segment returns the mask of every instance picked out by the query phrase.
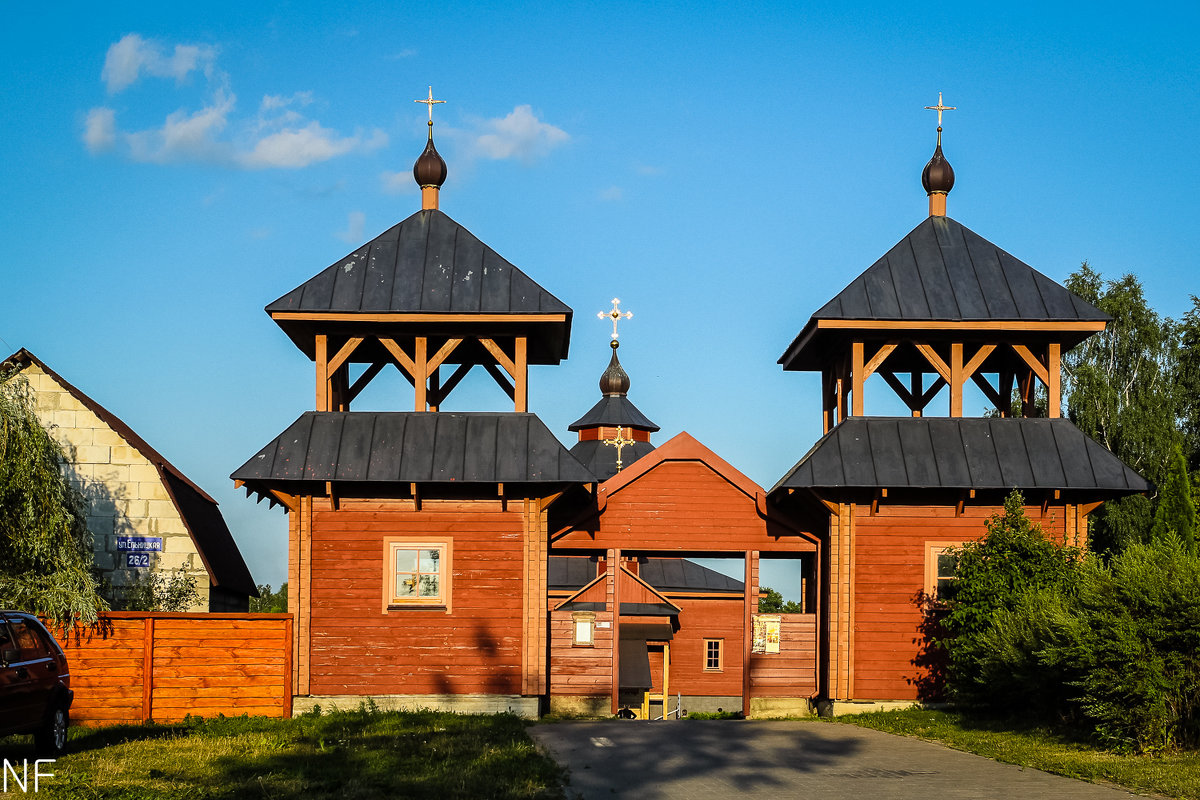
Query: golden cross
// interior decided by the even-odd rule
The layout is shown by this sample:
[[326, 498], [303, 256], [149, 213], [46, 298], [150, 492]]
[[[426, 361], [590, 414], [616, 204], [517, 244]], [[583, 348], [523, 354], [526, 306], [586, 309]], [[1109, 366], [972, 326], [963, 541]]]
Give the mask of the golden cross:
[[611, 318], [613, 326], [612, 338], [614, 341], [618, 339], [618, 333], [617, 329], [618, 321], [622, 319], [631, 319], [633, 315], [632, 311], [622, 313], [619, 309], [619, 299], [613, 298], [613, 308], [607, 312], [599, 312], [597, 316], [600, 319]]
[[616, 438], [603, 440], [604, 445], [614, 446], [617, 451], [617, 458], [616, 463], [617, 471], [620, 472], [623, 466], [621, 454], [624, 447], [635, 444], [635, 440], [625, 438], [623, 431], [623, 426], [618, 426]]
[[938, 114], [938, 127], [941, 128], [942, 124], [942, 113], [946, 110], [957, 110], [956, 107], [948, 107], [943, 105], [942, 92], [939, 92], [939, 98], [938, 105], [934, 106], [926, 106], [925, 109], [930, 110], [936, 110]]
[[426, 104], [428, 106], [429, 116], [429, 122], [432, 126], [432, 106], [436, 104], [442, 104], [447, 101], [441, 100], [433, 100], [432, 89], [430, 85], [429, 88], [428, 99], [422, 99], [414, 100], [414, 102]]

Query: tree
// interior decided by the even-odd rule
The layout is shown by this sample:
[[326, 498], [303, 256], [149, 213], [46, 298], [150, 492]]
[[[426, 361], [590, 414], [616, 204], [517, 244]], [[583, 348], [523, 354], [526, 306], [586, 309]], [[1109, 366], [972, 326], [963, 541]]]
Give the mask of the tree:
[[259, 598], [250, 597], [249, 611], [255, 613], [286, 613], [288, 609], [288, 585], [286, 580], [276, 592], [272, 592], [272, 588], [270, 584], [257, 585]]
[[[1146, 303], [1140, 282], [1131, 274], [1114, 281], [1106, 281], [1085, 262], [1066, 282], [1067, 288], [1114, 318], [1102, 333], [1091, 336], [1063, 357], [1067, 414], [1082, 432], [1095, 439], [1157, 486], [1164, 480], [1172, 447], [1182, 438], [1177, 426], [1179, 414], [1177, 325], [1169, 318], [1160, 318]], [[1153, 518], [1153, 502], [1144, 497], [1136, 496], [1108, 503], [1096, 517], [1093, 546], [1100, 551], [1115, 552], [1131, 542], [1147, 540]], [[1200, 334], [1200, 320], [1195, 320], [1196, 333]]]
[[1178, 351], [1176, 373], [1176, 396], [1179, 402], [1180, 427], [1184, 440], [1183, 450], [1190, 470], [1200, 471], [1200, 298], [1192, 296], [1192, 308], [1185, 314], [1178, 326]]
[[196, 578], [181, 568], [167, 575], [161, 572], [151, 572], [141, 575], [139, 579], [123, 588], [118, 597], [121, 606], [124, 610], [158, 612], [180, 612], [188, 610], [200, 601], [200, 596], [196, 586]]
[[32, 391], [24, 377], [0, 374], [0, 606], [26, 610], [68, 625], [77, 622], [92, 624], [107, 605], [99, 593], [93, 567], [92, 538], [86, 524], [87, 504], [81, 493], [69, 483], [62, 470], [67, 455], [39, 423], [35, 413]]
[[781, 593], [770, 587], [760, 587], [758, 609], [759, 613], [802, 613], [802, 605], [794, 601], [785, 601]]
[[1170, 536], [1176, 536], [1185, 550], [1194, 551], [1197, 512], [1192, 492], [1192, 484], [1181, 447], [1177, 444], [1173, 451], [1166, 478], [1159, 492], [1158, 504], [1151, 531], [1151, 539], [1158, 541]]
[[1026, 517], [1023, 497], [1019, 491], [1014, 491], [1006, 498], [1003, 511], [988, 519], [987, 532], [979, 541], [970, 543], [955, 551], [956, 563], [955, 578], [946, 594], [946, 611], [940, 622], [946, 635], [941, 641], [949, 653], [948, 687], [955, 698], [968, 703], [1001, 706], [1013, 701], [1011, 693], [1028, 691], [1019, 681], [1006, 689], [997, 685], [995, 671], [990, 668], [997, 649], [988, 634], [997, 618], [1021, 608], [1028, 596], [1036, 592], [1055, 591], [1069, 586], [1074, 580], [1080, 556], [1079, 549], [1060, 546], [1047, 539], [1042, 529]]

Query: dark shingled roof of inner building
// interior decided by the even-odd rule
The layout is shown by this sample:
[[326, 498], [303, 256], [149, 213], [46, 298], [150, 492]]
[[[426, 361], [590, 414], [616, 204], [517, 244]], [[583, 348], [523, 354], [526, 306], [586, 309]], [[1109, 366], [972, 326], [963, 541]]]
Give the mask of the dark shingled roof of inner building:
[[[616, 448], [607, 444], [602, 440], [585, 440], [577, 443], [570, 448], [571, 454], [601, 481], [607, 480], [618, 473], [616, 462], [617, 454]], [[621, 451], [622, 469], [627, 468], [637, 460], [653, 451], [655, 447], [649, 442], [635, 442], [630, 445], [624, 446]]]
[[[368, 314], [472, 314], [505, 315], [566, 314], [566, 321], [541, 323], [539, 329], [548, 341], [545, 350], [558, 359], [567, 357], [571, 309], [443, 212], [435, 209], [418, 211], [265, 307], [268, 313], [293, 312]], [[300, 323], [281, 319], [280, 324], [292, 336]]]
[[569, 431], [578, 431], [585, 428], [604, 426], [624, 426], [652, 432], [657, 432], [661, 428], [648, 419], [625, 395], [608, 395], [603, 397], [583, 416], [568, 426]]
[[1008, 418], [852, 417], [828, 432], [770, 492], [788, 488], [908, 488], [1041, 489], [1083, 490], [1119, 495], [1150, 491], [1151, 485], [1104, 447], [1086, 436], [1067, 418]]
[[455, 483], [591, 483], [597, 479], [565, 449], [538, 417], [532, 413], [440, 412], [307, 412], [230, 476], [234, 479], [252, 483], [348, 482]]
[[951, 218], [942, 216], [929, 216], [831, 300], [816, 311], [779, 361], [787, 369], [811, 369], [812, 356], [798, 362], [801, 351], [809, 349], [818, 320], [904, 321], [1019, 322], [1109, 321], [1111, 317], [1049, 278]]

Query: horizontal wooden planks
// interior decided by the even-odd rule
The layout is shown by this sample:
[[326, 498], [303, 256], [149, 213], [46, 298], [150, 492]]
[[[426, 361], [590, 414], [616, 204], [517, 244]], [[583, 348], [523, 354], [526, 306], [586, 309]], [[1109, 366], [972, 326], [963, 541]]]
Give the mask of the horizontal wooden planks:
[[751, 655], [750, 668], [751, 694], [758, 697], [814, 697], [817, 689], [817, 622], [815, 614], [781, 614], [780, 652], [775, 654], [757, 653]]
[[[416, 511], [411, 503], [347, 503], [337, 511], [314, 510], [312, 544], [310, 691], [314, 694], [362, 694], [521, 693], [524, 526], [522, 503], [512, 502], [506, 511], [497, 501], [431, 503]], [[382, 546], [386, 537], [450, 539], [453, 543], [449, 566], [451, 592], [449, 608], [381, 608], [386, 577]]]
[[279, 717], [290, 715], [291, 699], [288, 661], [290, 620], [288, 615], [187, 614], [116, 612], [103, 616], [94, 629], [55, 632], [67, 656], [75, 698], [70, 714], [75, 722], [86, 725], [137, 723], [148, 717], [160, 721], [174, 721], [191, 715], [250, 714]]
[[[965, 501], [960, 513], [956, 505], [919, 505], [881, 501], [873, 515], [866, 506], [859, 506], [855, 515], [854, 640], [854, 700], [917, 700], [919, 689], [929, 678], [923, 651], [924, 587], [928, 543], [968, 542], [984, 535], [988, 518], [1003, 510], [999, 507]], [[1065, 531], [1067, 512], [1061, 504], [1048, 506], [1044, 515], [1041, 506], [1026, 506], [1026, 514], [1052, 538], [1061, 541]]]

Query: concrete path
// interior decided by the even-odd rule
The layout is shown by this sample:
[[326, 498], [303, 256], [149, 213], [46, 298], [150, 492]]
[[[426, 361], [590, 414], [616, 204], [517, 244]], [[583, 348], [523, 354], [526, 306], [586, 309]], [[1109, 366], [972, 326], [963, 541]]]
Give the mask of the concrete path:
[[922, 741], [845, 725], [817, 722], [733, 721], [651, 722], [615, 721], [538, 724], [529, 729], [535, 740], [571, 772], [567, 796], [587, 800], [610, 800], [614, 798], [704, 800], [810, 798], [817, 800], [951, 800], [971, 798], [1105, 800], [1137, 797], [1129, 792], [1008, 765]]

